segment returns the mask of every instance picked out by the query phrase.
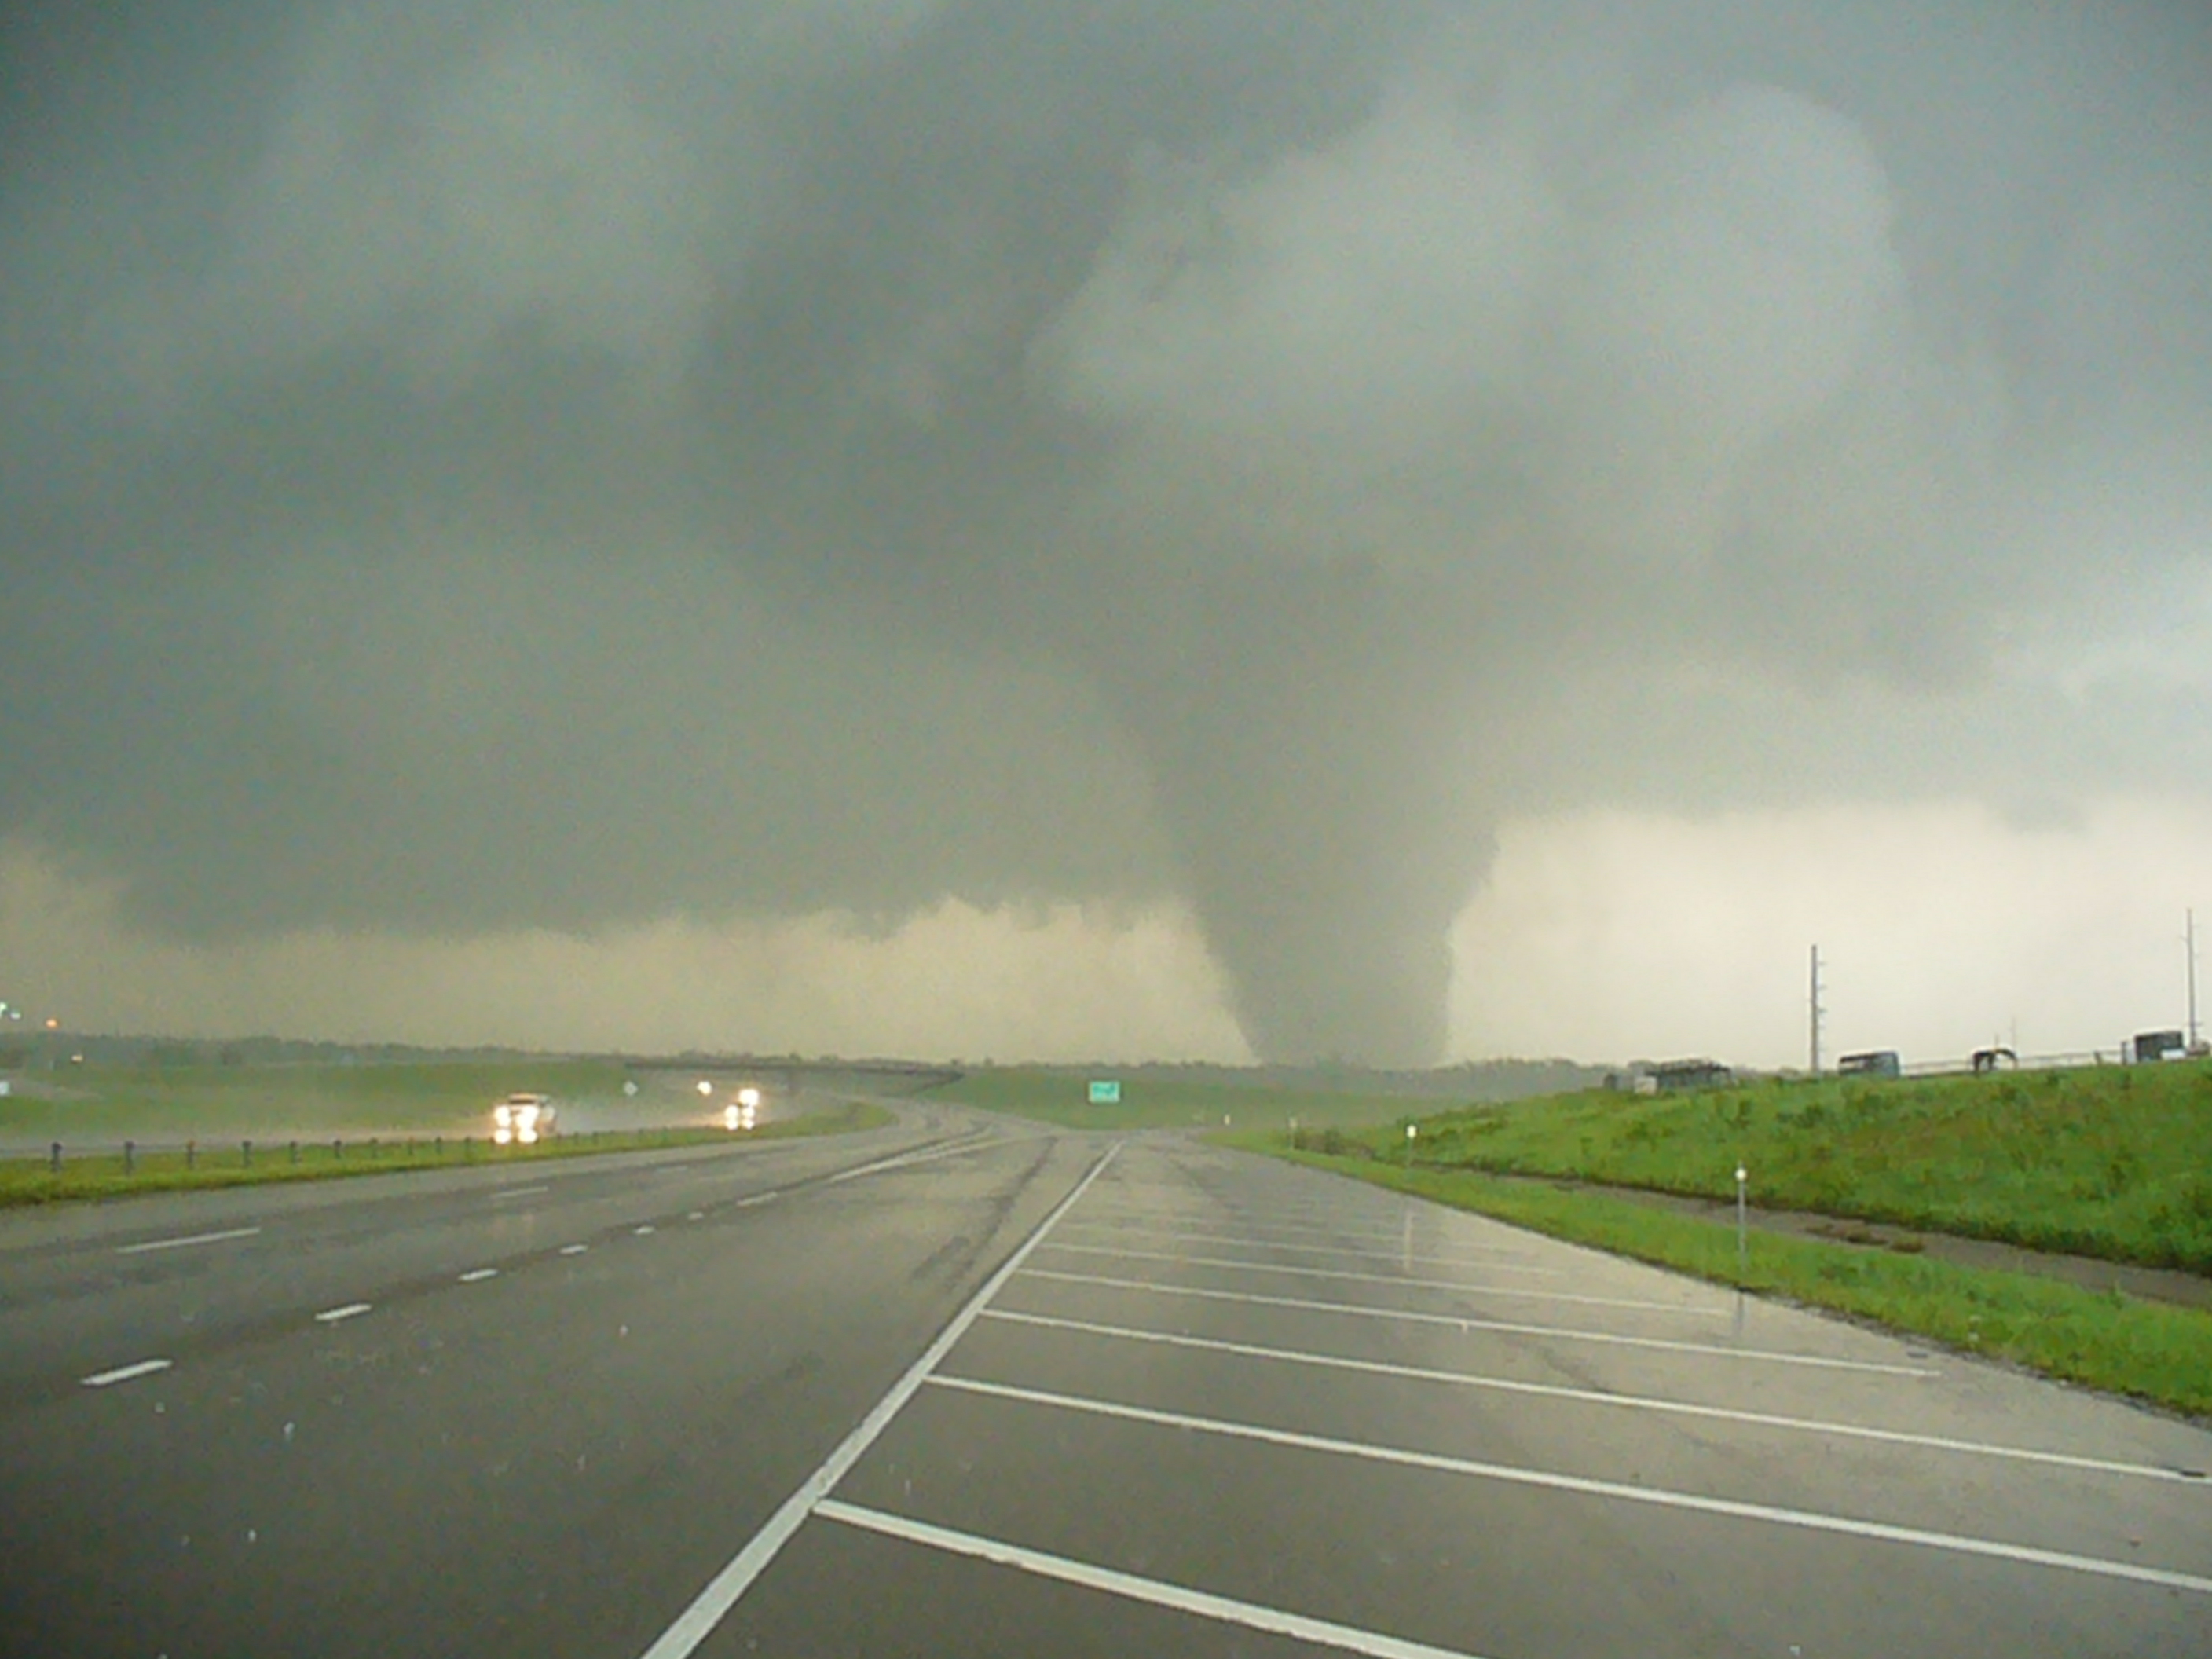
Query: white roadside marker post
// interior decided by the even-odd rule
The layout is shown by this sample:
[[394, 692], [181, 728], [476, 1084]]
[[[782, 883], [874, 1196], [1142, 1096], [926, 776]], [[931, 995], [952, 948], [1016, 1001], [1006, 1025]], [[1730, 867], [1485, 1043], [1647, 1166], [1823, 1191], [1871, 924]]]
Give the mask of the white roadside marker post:
[[1736, 1169], [1739, 1273], [1740, 1282], [1747, 1272], [1747, 1170], [1740, 1164]]
[[1408, 1123], [1406, 1129], [1407, 1147], [1406, 1157], [1406, 1166], [1409, 1173], [1412, 1167], [1415, 1141], [1417, 1135], [1417, 1126], [1412, 1123]]

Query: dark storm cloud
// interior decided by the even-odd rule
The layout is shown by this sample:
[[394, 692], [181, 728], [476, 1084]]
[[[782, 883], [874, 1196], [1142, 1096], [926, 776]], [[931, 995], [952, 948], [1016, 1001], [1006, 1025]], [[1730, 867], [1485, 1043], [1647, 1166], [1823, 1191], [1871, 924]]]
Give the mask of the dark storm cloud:
[[0, 576], [9, 617], [0, 824], [126, 882], [137, 913], [191, 937], [329, 922], [446, 932], [843, 907], [890, 916], [942, 896], [1183, 896], [1194, 907], [1261, 1050], [1425, 1060], [1442, 1041], [1445, 925], [1482, 874], [1498, 814], [1538, 804], [1971, 785], [2002, 796], [2056, 743], [2075, 788], [2169, 769], [2201, 684], [2117, 710], [2051, 690], [2051, 621], [2196, 578], [2212, 530], [2212, 202], [2204, 26], [2184, 8], [1521, 6], [1235, 0], [1112, 7], [795, 0], [785, 4], [252, 6], [17, 15], [0, 118]]

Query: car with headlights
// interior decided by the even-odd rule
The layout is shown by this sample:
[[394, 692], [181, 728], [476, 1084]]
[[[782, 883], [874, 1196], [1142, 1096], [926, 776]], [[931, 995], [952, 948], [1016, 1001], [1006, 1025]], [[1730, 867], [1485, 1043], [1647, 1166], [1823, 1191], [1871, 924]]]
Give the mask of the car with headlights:
[[532, 1144], [554, 1133], [557, 1117], [556, 1109], [550, 1097], [541, 1093], [519, 1092], [511, 1093], [493, 1107], [493, 1140], [496, 1145]]
[[724, 1110], [725, 1128], [733, 1131], [753, 1129], [757, 1126], [762, 1098], [761, 1091], [757, 1086], [747, 1085], [738, 1090]]

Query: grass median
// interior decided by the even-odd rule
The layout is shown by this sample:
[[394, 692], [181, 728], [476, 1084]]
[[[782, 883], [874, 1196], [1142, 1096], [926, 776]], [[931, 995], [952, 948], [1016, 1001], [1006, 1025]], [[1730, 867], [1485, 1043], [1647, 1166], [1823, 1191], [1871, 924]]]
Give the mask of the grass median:
[[1223, 1143], [1264, 1152], [1720, 1283], [1859, 1317], [1966, 1353], [2014, 1363], [2048, 1376], [2203, 1418], [2212, 1418], [2212, 1315], [2022, 1275], [1774, 1234], [1753, 1233], [1740, 1270], [1735, 1228], [1596, 1193], [1464, 1170], [1438, 1170], [1291, 1148], [1283, 1134], [1216, 1136]]
[[568, 1158], [851, 1133], [885, 1126], [893, 1116], [882, 1107], [854, 1101], [832, 1110], [774, 1120], [748, 1132], [697, 1126], [630, 1128], [557, 1135], [532, 1146], [495, 1146], [486, 1138], [465, 1136], [334, 1137], [330, 1139], [268, 1142], [242, 1137], [193, 1149], [132, 1153], [128, 1159], [120, 1148], [64, 1155], [58, 1171], [46, 1158], [0, 1160], [0, 1207], [112, 1199], [148, 1194], [471, 1167], [524, 1167]]

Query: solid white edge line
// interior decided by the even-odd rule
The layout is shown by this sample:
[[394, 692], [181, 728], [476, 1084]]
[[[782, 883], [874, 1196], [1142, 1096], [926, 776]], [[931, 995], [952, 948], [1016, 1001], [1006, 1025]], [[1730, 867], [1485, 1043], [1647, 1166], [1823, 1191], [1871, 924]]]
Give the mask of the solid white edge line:
[[155, 1358], [87, 1376], [81, 1379], [82, 1386], [101, 1389], [170, 1369], [173, 1362], [167, 1358]]
[[835, 1184], [884, 1170], [909, 1166], [983, 1149], [994, 1144], [993, 1139], [980, 1136], [953, 1146], [890, 1158], [830, 1175], [824, 1179], [823, 1185]]
[[571, 1256], [584, 1254], [588, 1250], [588, 1245], [582, 1243], [573, 1243], [561, 1247], [557, 1253], [564, 1256]]
[[[1464, 1255], [1444, 1255], [1416, 1252], [1408, 1258], [1402, 1250], [1358, 1249], [1340, 1245], [1296, 1243], [1279, 1239], [1177, 1231], [1169, 1234], [1172, 1238], [1198, 1243], [1224, 1244], [1312, 1255], [1401, 1262], [1407, 1260], [1422, 1265], [1456, 1267], [1554, 1277], [1566, 1276], [1564, 1269], [1533, 1264], [1520, 1259], [1492, 1260]], [[1156, 1235], [1139, 1227], [1087, 1220], [1070, 1224], [1070, 1231], [1085, 1231], [1105, 1234], [1135, 1231], [1144, 1237]]]
[[366, 1303], [354, 1303], [329, 1309], [317, 1313], [313, 1316], [318, 1322], [333, 1323], [372, 1311], [373, 1304]]
[[953, 1317], [917, 1359], [800, 1486], [790, 1494], [749, 1541], [726, 1563], [643, 1654], [641, 1659], [685, 1659], [712, 1632], [809, 1516], [879, 1437], [1031, 1252], [1112, 1161], [1121, 1146], [1115, 1142]]
[[1353, 1304], [1224, 1291], [1033, 1268], [1024, 1271], [1023, 1278], [1083, 1284], [1164, 1294], [1438, 1325], [1469, 1332], [1477, 1330], [1541, 1336], [1597, 1344], [1693, 1353], [1737, 1359], [1914, 1377], [1936, 1377], [1942, 1374], [1934, 1369], [1623, 1334], [1454, 1315], [1372, 1308]]
[[1187, 1613], [1380, 1659], [1475, 1659], [1473, 1656], [1145, 1577], [825, 1498], [814, 1510], [822, 1517], [905, 1541]]
[[544, 1185], [494, 1189], [489, 1195], [490, 1201], [501, 1201], [507, 1199], [541, 1194], [550, 1191], [550, 1186]]
[[989, 1309], [983, 1319], [1329, 1369], [1656, 1413], [2025, 1462], [2129, 1477], [2157, 1479], [2212, 1492], [2212, 1483], [2173, 1467], [2146, 1465], [1820, 1419], [1812, 1419], [1443, 1370], [1413, 1366], [1000, 1310]]
[[114, 1253], [120, 1256], [178, 1249], [256, 1236], [263, 1231], [258, 1224], [146, 1242], [118, 1248]]
[[1313, 1435], [939, 1374], [924, 1379], [930, 1386], [1219, 1436], [1561, 1492], [2051, 1567], [2212, 1595], [2212, 1577], [2027, 1546], [1739, 1500], [1728, 1499]]
[[[1332, 1239], [1354, 1239], [1386, 1247], [1401, 1243], [1403, 1232], [1400, 1227], [1377, 1228], [1272, 1219], [1231, 1212], [1226, 1219], [1236, 1224], [1299, 1233], [1319, 1234]], [[1188, 1218], [1188, 1212], [1123, 1212], [1121, 1217], [1086, 1220], [1085, 1227], [1127, 1226], [1178, 1233], [1177, 1223]], [[1534, 1259], [1527, 1249], [1448, 1239], [1441, 1242], [1468, 1250], [1527, 1262]], [[1474, 1220], [1483, 1218], [1470, 1212], [1447, 1212], [1452, 1218]], [[1260, 1242], [1288, 1243], [1287, 1240], [1267, 1239]], [[1505, 1224], [1495, 1224], [1504, 1231]]]
[[480, 1282], [498, 1276], [500, 1269], [488, 1267], [471, 1270], [463, 1273], [458, 1276], [458, 1282], [466, 1284]]
[[1731, 1310], [1635, 1299], [1599, 1297], [1571, 1292], [1490, 1285], [1474, 1283], [1279, 1264], [1054, 1243], [1045, 1247], [1049, 1250], [1134, 1260], [1170, 1261], [1183, 1265], [1457, 1291], [1516, 1298], [1551, 1300], [1585, 1305], [1706, 1317], [1729, 1318]]

